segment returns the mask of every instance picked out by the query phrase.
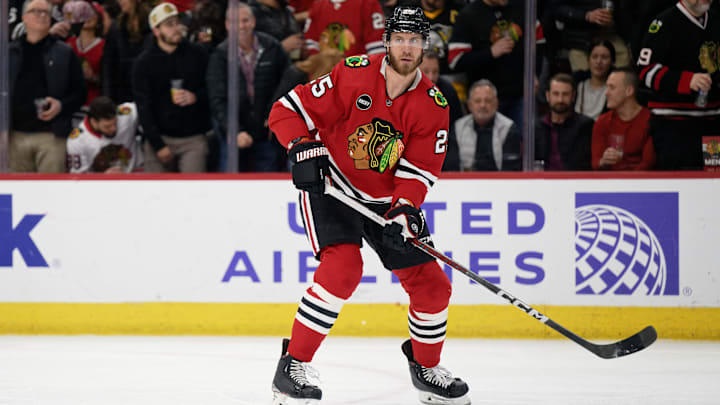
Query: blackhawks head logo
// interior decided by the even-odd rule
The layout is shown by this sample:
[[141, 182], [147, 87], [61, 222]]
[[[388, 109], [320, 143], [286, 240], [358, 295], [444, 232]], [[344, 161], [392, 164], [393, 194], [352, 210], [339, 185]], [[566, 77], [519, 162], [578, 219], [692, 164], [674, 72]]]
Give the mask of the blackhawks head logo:
[[392, 169], [401, 157], [404, 150], [403, 136], [400, 132], [395, 130], [391, 123], [381, 119], [374, 118], [371, 123], [364, 124], [356, 128], [356, 130], [348, 136], [348, 154], [354, 161], [355, 169], [371, 169], [380, 173], [384, 173], [388, 169]]
[[715, 72], [720, 69], [720, 44], [710, 41], [706, 41], [702, 46], [700, 50], [699, 58], [702, 68], [711, 74]]
[[321, 50], [327, 49], [329, 48], [338, 50], [343, 53], [353, 46], [356, 41], [354, 34], [345, 25], [338, 23], [331, 23], [322, 32], [319, 39], [319, 46]]
[[440, 107], [445, 108], [449, 105], [446, 99], [439, 89], [435, 86], [431, 87], [433, 88], [428, 89], [428, 95], [433, 98], [435, 104], [439, 106]]
[[108, 144], [100, 150], [94, 159], [92, 166], [94, 172], [104, 172], [112, 166], [120, 166], [124, 169], [128, 167], [132, 154], [129, 150], [122, 145], [114, 144]]

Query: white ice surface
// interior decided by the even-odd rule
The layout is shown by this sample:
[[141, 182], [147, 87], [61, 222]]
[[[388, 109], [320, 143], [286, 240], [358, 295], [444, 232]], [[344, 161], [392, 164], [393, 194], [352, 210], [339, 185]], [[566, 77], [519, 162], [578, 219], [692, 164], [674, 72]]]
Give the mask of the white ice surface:
[[[271, 403], [271, 382], [280, 352], [280, 338], [230, 337], [4, 336], [0, 336], [0, 404], [5, 405], [121, 405], [231, 405], [266, 405]], [[623, 358], [608, 360], [598, 358], [568, 340], [479, 340], [449, 339], [445, 345], [442, 364], [470, 384], [472, 404], [668, 404], [720, 404], [720, 342], [684, 342], [661, 340], [646, 350]], [[320, 372], [324, 395], [323, 404], [409, 405], [418, 403], [400, 347], [401, 338], [346, 338], [329, 336], [311, 364]]]

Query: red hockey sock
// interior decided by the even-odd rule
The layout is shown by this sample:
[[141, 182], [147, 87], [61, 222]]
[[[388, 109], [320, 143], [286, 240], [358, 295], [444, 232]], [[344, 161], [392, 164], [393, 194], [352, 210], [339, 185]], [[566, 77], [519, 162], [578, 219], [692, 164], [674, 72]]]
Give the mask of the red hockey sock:
[[415, 360], [424, 367], [431, 368], [439, 364], [447, 326], [447, 311], [451, 290], [450, 281], [437, 263], [433, 261], [420, 265], [393, 271], [410, 297], [410, 302], [408, 322]]
[[321, 252], [321, 262], [314, 275], [314, 284], [306, 290], [298, 308], [292, 330], [292, 335], [288, 351], [291, 356], [303, 362], [309, 362], [334, 324], [344, 303], [352, 294], [359, 283], [362, 276], [362, 262], [359, 246], [351, 244], [339, 244], [325, 247]]

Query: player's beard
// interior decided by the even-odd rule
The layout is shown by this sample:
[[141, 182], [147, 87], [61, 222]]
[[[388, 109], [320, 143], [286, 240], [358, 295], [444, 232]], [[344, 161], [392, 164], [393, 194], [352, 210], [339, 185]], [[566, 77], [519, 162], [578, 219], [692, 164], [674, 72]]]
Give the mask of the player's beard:
[[392, 52], [392, 48], [389, 48], [388, 54], [390, 65], [396, 72], [403, 76], [406, 76], [412, 73], [419, 67], [422, 62], [422, 52], [413, 64], [408, 65], [400, 61], [398, 57]]

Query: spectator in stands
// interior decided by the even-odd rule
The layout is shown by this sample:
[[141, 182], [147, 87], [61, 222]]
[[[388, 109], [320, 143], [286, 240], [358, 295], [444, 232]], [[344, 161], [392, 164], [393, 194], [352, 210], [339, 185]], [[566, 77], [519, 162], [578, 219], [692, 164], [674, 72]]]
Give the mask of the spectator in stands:
[[[52, 21], [49, 33], [54, 36], [60, 39], [66, 39], [70, 36], [71, 30], [71, 23], [65, 19], [63, 12], [63, 5], [69, 1], [67, 0], [49, 0], [52, 5], [51, 12], [51, 17]], [[75, 0], [68, 0], [73, 1]]]
[[298, 85], [307, 83], [320, 77], [330, 72], [336, 64], [344, 59], [343, 53], [336, 49], [328, 48], [319, 53], [311, 55], [306, 59], [301, 61], [296, 62], [290, 65], [283, 74], [282, 78], [275, 90], [273, 100], [277, 100]]
[[170, 3], [160, 3], [151, 12], [149, 18], [150, 26], [156, 39], [137, 59], [133, 68], [133, 93], [137, 104], [139, 117], [145, 136], [143, 153], [145, 161], [145, 170], [149, 172], [165, 172], [169, 171], [190, 172], [204, 172], [206, 168], [207, 143], [206, 134], [210, 128], [207, 94], [205, 79], [208, 57], [204, 49], [198, 45], [187, 41], [183, 38], [177, 9]]
[[[249, 6], [240, 2], [238, 13], [239, 70], [238, 75], [239, 110], [234, 114], [228, 115], [227, 61], [228, 41], [221, 43], [211, 55], [207, 73], [207, 82], [212, 115], [223, 135], [227, 133], [228, 119], [238, 119], [237, 143], [239, 150], [239, 170], [244, 171], [251, 170], [265, 172], [278, 170], [285, 162], [278, 159], [279, 146], [271, 137], [267, 122], [275, 90], [290, 62], [279, 41], [267, 34], [255, 31], [255, 19]], [[230, 15], [225, 18], [228, 25]]]
[[287, 0], [288, 5], [294, 14], [294, 17], [299, 24], [304, 27], [304, 24], [307, 19], [309, 15], [309, 11], [312, 5], [313, 0]]
[[577, 98], [575, 105], [575, 111], [596, 120], [600, 114], [604, 111], [606, 103], [606, 81], [615, 61], [615, 49], [611, 42], [604, 40], [599, 40], [592, 43], [588, 53], [589, 59], [590, 77], [578, 83]]
[[204, 45], [210, 54], [214, 50], [216, 46], [227, 38], [227, 33], [224, 22], [225, 8], [218, 2], [212, 1], [197, 2], [192, 14], [192, 20], [189, 29], [189, 37], [191, 41]]
[[626, 45], [627, 41], [619, 36], [616, 29], [616, 22], [619, 17], [621, 7], [614, 7], [625, 0], [555, 0], [553, 4], [556, 19], [563, 27], [561, 38], [563, 38], [563, 47], [569, 50], [568, 58], [573, 72], [577, 71], [588, 70], [588, 50], [593, 40], [600, 39], [608, 40], [614, 45], [616, 53], [616, 66], [621, 67], [630, 66], [630, 55]]
[[121, 13], [111, 27], [107, 34], [103, 58], [102, 85], [102, 94], [108, 96], [117, 103], [133, 101], [132, 88], [132, 67], [137, 57], [152, 41], [147, 22], [150, 6], [143, 0], [118, 0], [121, 9]]
[[10, 44], [8, 65], [9, 75], [9, 96], [11, 103], [9, 143], [9, 167], [12, 172], [65, 172], [65, 140], [72, 130], [71, 121], [72, 115], [83, 105], [87, 93], [79, 60], [68, 45], [49, 34], [51, 3], [46, 0], [31, 0], [24, 3], [22, 11], [22, 18], [26, 31], [24, 35]]
[[196, 0], [168, 0], [168, 2], [174, 5], [180, 14], [181, 13], [185, 13], [193, 9], [195, 4]]
[[575, 113], [573, 107], [575, 99], [575, 83], [571, 75], [560, 73], [552, 76], [546, 96], [550, 109], [549, 114], [536, 121], [535, 146], [535, 152], [536, 160], [543, 162], [545, 170], [553, 171], [562, 170], [591, 170], [591, 141], [594, 121], [588, 117]]
[[617, 9], [617, 15], [624, 17], [618, 20], [616, 27], [619, 35], [626, 40], [630, 47], [632, 59], [636, 61], [646, 32], [652, 21], [663, 11], [676, 4], [678, 0], [627, 0], [619, 3]]
[[67, 166], [70, 173], [78, 173], [94, 172], [107, 173], [131, 173], [138, 167], [142, 160], [136, 140], [138, 121], [137, 111], [134, 103], [125, 103], [117, 107], [109, 97], [99, 96], [90, 103], [87, 116], [70, 135], [67, 141]]
[[610, 111], [601, 115], [594, 125], [592, 139], [592, 163], [593, 169], [616, 170], [648, 170], [653, 167], [655, 160], [655, 153], [649, 133], [650, 110], [638, 104], [635, 96], [639, 85], [639, 80], [635, 71], [629, 68], [620, 68], [609, 75], [607, 82], [607, 106]]
[[[54, 36], [60, 39], [66, 39], [72, 35], [72, 21], [68, 19], [64, 9], [69, 3], [74, 3], [78, 4], [87, 2], [87, 0], [48, 0], [51, 4], [51, 27], [49, 33]], [[11, 40], [17, 39], [25, 33], [25, 26], [20, 19], [21, 10], [24, 0], [10, 0], [8, 6], [9, 16], [9, 35]], [[103, 13], [104, 22], [109, 23], [110, 17]]]
[[318, 52], [326, 47], [330, 47], [340, 50], [347, 56], [362, 54], [371, 54], [384, 53], [383, 36], [385, 25], [385, 19], [378, 0], [347, 0], [340, 2], [329, 0], [316, 0], [311, 7], [305, 33], [306, 46], [310, 54]]
[[465, 84], [464, 74], [452, 73], [448, 64], [448, 45], [458, 13], [465, 4], [455, 0], [420, 0], [420, 4], [431, 25], [429, 41], [429, 49], [435, 53], [439, 59], [440, 75], [451, 83]]
[[285, 52], [292, 56], [292, 59], [300, 59], [301, 51], [304, 41], [301, 28], [295, 19], [292, 12], [287, 5], [286, 0], [253, 0], [249, 2], [256, 20], [256, 31], [263, 32], [270, 35], [280, 42]]
[[648, 106], [652, 112], [650, 127], [657, 159], [656, 166], [662, 170], [702, 170], [704, 163], [702, 152], [702, 136], [718, 135], [720, 124], [720, 61], [718, 57], [718, 42], [720, 38], [720, 15], [710, 8], [711, 0], [681, 0], [674, 6], [661, 13], [648, 28], [643, 47], [639, 52], [638, 65], [640, 69], [640, 80], [653, 91], [649, 96]]
[[470, 113], [457, 120], [455, 127], [456, 142], [449, 143], [448, 154], [445, 159], [459, 160], [460, 171], [506, 171], [522, 169], [521, 149], [522, 137], [520, 130], [509, 118], [498, 112], [498, 105], [497, 90], [490, 80], [481, 79], [470, 87], [468, 97], [468, 109]]
[[94, 99], [100, 95], [100, 81], [101, 63], [105, 42], [104, 38], [102, 38], [104, 30], [103, 25], [103, 7], [96, 3], [91, 3], [92, 13], [83, 24], [80, 33], [69, 38], [67, 42], [71, 47], [80, 60], [86, 82], [87, 92], [86, 106], [90, 104]]
[[11, 41], [19, 38], [25, 32], [25, 28], [22, 22], [22, 8], [24, 1], [22, 0], [9, 0], [8, 7], [8, 36]]
[[[523, 30], [525, 10], [524, 2], [516, 0], [477, 0], [464, 8], [458, 15], [449, 44], [449, 55], [448, 60], [450, 68], [457, 72], [465, 73], [470, 84], [482, 78], [490, 80], [497, 87], [499, 100], [499, 111], [521, 127], [523, 106], [524, 58]], [[542, 47], [538, 47], [538, 54], [543, 54]]]
[[[449, 120], [449, 134], [448, 143], [456, 142], [454, 124], [458, 119], [464, 115], [464, 112], [456, 91], [452, 84], [440, 76], [440, 57], [433, 51], [424, 51], [422, 63], [419, 68], [438, 88], [444, 96], [448, 103], [450, 119]], [[456, 153], [452, 158], [447, 153], [442, 170], [449, 171], [456, 171], [460, 170], [459, 161]]]

